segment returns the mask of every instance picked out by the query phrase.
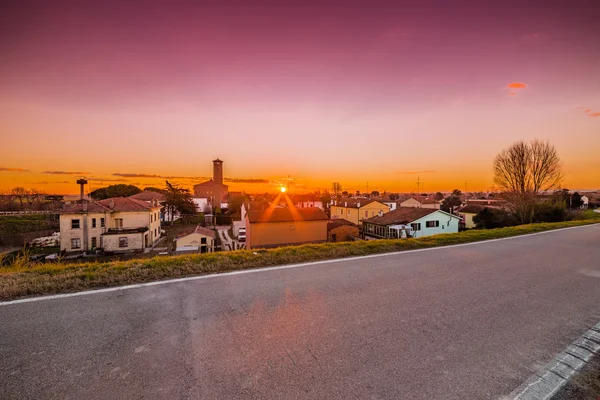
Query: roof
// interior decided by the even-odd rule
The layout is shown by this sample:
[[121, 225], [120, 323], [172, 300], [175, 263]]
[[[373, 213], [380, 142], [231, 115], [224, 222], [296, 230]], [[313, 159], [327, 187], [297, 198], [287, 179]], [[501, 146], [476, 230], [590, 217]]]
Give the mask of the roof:
[[475, 204], [468, 204], [455, 210], [455, 212], [466, 213], [476, 214], [487, 207], [483, 205]]
[[422, 204], [439, 204], [439, 201], [435, 200], [434, 198], [422, 196], [412, 196], [408, 198], [407, 198], [401, 202], [411, 199], [413, 199], [417, 201]]
[[363, 207], [376, 201], [377, 200], [372, 200], [365, 198], [352, 198], [350, 199], [341, 199], [343, 200], [337, 202], [337, 204], [334, 204], [334, 207], [355, 208]]
[[153, 206], [147, 202], [130, 198], [120, 197], [114, 197], [112, 198], [89, 202], [86, 201], [64, 206], [62, 213], [81, 213], [85, 212], [92, 213], [117, 212], [126, 212], [147, 211], [160, 206]]
[[153, 200], [164, 201], [165, 199], [165, 195], [161, 193], [153, 191], [146, 190], [144, 191], [139, 193], [128, 197], [128, 198], [142, 201], [146, 201], [148, 202]]
[[345, 219], [333, 219], [328, 222], [327, 226], [327, 230], [331, 230], [337, 228], [341, 226], [349, 226], [358, 227], [357, 225], [352, 222]]
[[213, 230], [205, 227], [200, 226], [202, 225], [197, 225], [195, 229], [192, 231], [187, 231], [180, 234], [176, 236], [176, 239], [195, 233], [210, 237], [215, 238], [216, 234], [217, 233]]
[[212, 178], [210, 180], [197, 184], [193, 185], [194, 187], [201, 186], [210, 186], [214, 185], [214, 182]]
[[247, 213], [247, 217], [250, 223], [281, 222], [306, 221], [328, 220], [329, 219], [325, 213], [319, 208], [315, 207], [311, 207], [309, 208], [270, 208], [264, 211], [258, 210], [251, 210]]
[[433, 213], [442, 211], [437, 209], [408, 207], [400, 207], [395, 210], [382, 215], [383, 216], [375, 216], [367, 219], [363, 219], [363, 223], [371, 223], [379, 225], [404, 224], [414, 221]]

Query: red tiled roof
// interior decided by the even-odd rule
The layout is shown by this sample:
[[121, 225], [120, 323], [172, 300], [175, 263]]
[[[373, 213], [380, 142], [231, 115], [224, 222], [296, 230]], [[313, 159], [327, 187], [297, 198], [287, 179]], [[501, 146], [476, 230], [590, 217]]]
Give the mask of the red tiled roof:
[[305, 221], [327, 220], [329, 219], [325, 213], [321, 209], [316, 207], [310, 208], [271, 208], [264, 211], [258, 210], [250, 210], [247, 215], [250, 223], [269, 222], [282, 222]]
[[358, 227], [357, 225], [352, 222], [345, 219], [334, 219], [329, 221], [327, 225], [327, 229], [329, 230], [337, 228], [341, 226], [349, 226]]
[[147, 191], [149, 190], [136, 194], [128, 197], [128, 198], [143, 201], [151, 201], [153, 200], [164, 201], [165, 197], [165, 195], [161, 193], [153, 191]]
[[360, 203], [360, 207], [363, 207], [376, 201], [377, 200], [373, 200], [364, 198], [360, 198], [356, 199], [352, 198], [350, 199], [343, 199], [339, 201], [338, 200], [336, 205], [335, 203], [332, 207], [356, 208], [360, 208], [358, 206]]
[[375, 216], [367, 219], [363, 219], [363, 223], [371, 223], [379, 225], [402, 224], [409, 223], [428, 215], [440, 211], [436, 209], [408, 207], [400, 207], [395, 210], [389, 212], [381, 216]]
[[217, 233], [213, 230], [205, 227], [200, 226], [202, 225], [197, 225], [195, 229], [192, 232], [192, 230], [184, 232], [176, 236], [176, 239], [186, 236], [193, 233], [197, 233], [214, 238], [215, 238], [216, 234]]
[[84, 203], [79, 202], [75, 204], [68, 205], [63, 208], [63, 213], [101, 212], [99, 213], [108, 212], [124, 212], [147, 211], [160, 206], [153, 206], [147, 202], [130, 198], [118, 197], [111, 198], [92, 202], [87, 202], [87, 211], [85, 210]]

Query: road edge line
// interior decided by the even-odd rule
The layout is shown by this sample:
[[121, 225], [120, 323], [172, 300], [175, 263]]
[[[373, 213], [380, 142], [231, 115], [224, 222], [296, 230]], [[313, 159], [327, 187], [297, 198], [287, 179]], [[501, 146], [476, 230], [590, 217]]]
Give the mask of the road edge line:
[[587, 330], [579, 337], [558, 354], [538, 371], [533, 374], [524, 382], [510, 393], [508, 396], [502, 397], [502, 400], [550, 400], [577, 372], [581, 370], [594, 355], [600, 354], [600, 322]]

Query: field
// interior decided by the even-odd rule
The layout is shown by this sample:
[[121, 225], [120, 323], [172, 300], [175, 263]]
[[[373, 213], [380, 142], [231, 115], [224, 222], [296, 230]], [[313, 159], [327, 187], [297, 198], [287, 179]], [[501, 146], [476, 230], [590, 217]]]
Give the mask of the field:
[[30, 215], [6, 215], [0, 216], [0, 237], [5, 236], [47, 230], [58, 229], [59, 225], [58, 216], [50, 214], [34, 214]]
[[30, 261], [26, 255], [18, 258], [8, 265], [0, 269], [0, 300], [7, 300], [28, 296], [77, 291], [89, 289], [197, 275], [313, 261], [434, 247], [488, 240], [569, 227], [586, 225], [600, 222], [600, 214], [588, 213], [583, 220], [566, 222], [534, 224], [488, 230], [473, 230], [452, 234], [445, 234], [416, 239], [359, 241], [353, 242], [293, 246], [267, 250], [224, 252], [175, 256], [158, 256], [150, 258], [121, 261], [77, 263], [70, 264], [64, 262], [41, 264]]

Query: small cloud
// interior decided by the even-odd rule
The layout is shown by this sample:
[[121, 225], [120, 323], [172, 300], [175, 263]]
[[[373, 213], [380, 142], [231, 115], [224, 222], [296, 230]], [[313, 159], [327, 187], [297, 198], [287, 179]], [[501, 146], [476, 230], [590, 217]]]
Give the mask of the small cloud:
[[0, 171], [15, 172], [29, 172], [29, 170], [20, 168], [14, 168], [4, 167], [0, 167]]
[[265, 184], [271, 182], [267, 179], [251, 178], [224, 178], [224, 182], [239, 183], [260, 184]]
[[89, 174], [89, 172], [69, 171], [45, 171], [42, 173], [46, 174], [63, 175], [85, 175]]
[[583, 106], [579, 106], [574, 109], [579, 109], [584, 110], [587, 108]]
[[523, 89], [527, 87], [528, 86], [524, 83], [518, 82], [512, 82], [507, 85], [508, 90], [509, 89]]
[[399, 171], [395, 173], [400, 174], [412, 174], [410, 175], [417, 174], [421, 174], [434, 173], [437, 171], [433, 170], [422, 170], [420, 171]]
[[585, 109], [584, 111], [585, 113], [589, 113], [593, 111], [590, 109]]
[[600, 112], [596, 112], [592, 113], [588, 113], [589, 116], [592, 117], [600, 117]]
[[166, 179], [187, 179], [194, 180], [209, 179], [211, 178], [202, 177], [180, 176], [165, 176], [154, 174], [148, 174], [126, 173], [113, 173], [112, 175], [114, 176], [130, 178], [143, 178]]
[[68, 184], [73, 182], [65, 181], [40, 181], [38, 182], [33, 182], [32, 184], [42, 185], [51, 184]]
[[129, 180], [120, 178], [118, 179], [111, 178], [95, 177], [87, 177], [87, 179], [96, 182], [94, 183], [105, 182], [129, 182]]
[[517, 94], [514, 92], [509, 92], [509, 96], [514, 96]]

